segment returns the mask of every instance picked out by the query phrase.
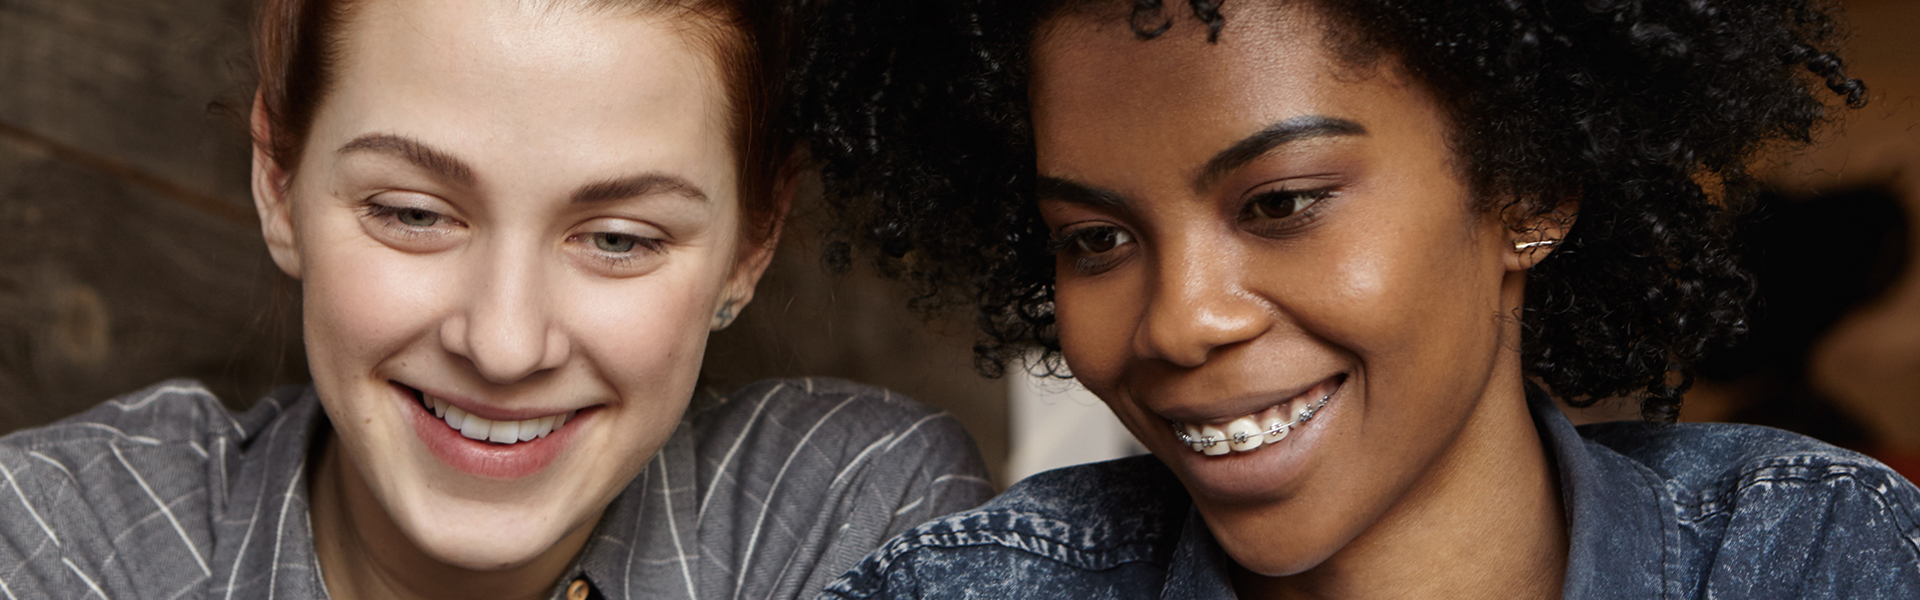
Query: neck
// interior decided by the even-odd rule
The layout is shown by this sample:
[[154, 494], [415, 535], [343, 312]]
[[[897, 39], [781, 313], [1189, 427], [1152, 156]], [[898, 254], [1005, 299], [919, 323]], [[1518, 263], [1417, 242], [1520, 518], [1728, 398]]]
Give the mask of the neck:
[[342, 454], [337, 436], [329, 430], [324, 446], [316, 449], [316, 462], [310, 481], [311, 523], [316, 553], [330, 598], [342, 599], [383, 598], [398, 600], [428, 600], [483, 597], [541, 599], [555, 586], [592, 532], [585, 526], [563, 538], [553, 548], [527, 564], [500, 570], [475, 570], [445, 563], [425, 553], [403, 532], [373, 494], [354, 463]]

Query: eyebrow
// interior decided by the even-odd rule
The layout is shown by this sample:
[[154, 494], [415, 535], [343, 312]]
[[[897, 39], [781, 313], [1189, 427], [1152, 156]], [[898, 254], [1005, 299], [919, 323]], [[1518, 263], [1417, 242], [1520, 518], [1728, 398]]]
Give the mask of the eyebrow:
[[701, 202], [707, 202], [710, 198], [701, 188], [684, 178], [659, 172], [649, 172], [633, 176], [608, 180], [583, 186], [573, 193], [571, 202], [576, 204], [605, 202], [663, 194], [675, 195]]
[[383, 133], [362, 135], [344, 145], [338, 150], [338, 154], [344, 155], [359, 152], [366, 152], [389, 155], [403, 159], [426, 171], [469, 188], [476, 182], [471, 167], [451, 154], [409, 137]]
[[1214, 156], [1199, 171], [1192, 183], [1193, 190], [1202, 191], [1217, 183], [1220, 178], [1284, 145], [1317, 138], [1368, 135], [1364, 126], [1350, 120], [1316, 115], [1306, 115], [1280, 121], [1242, 139]]
[[1125, 197], [1119, 193], [1063, 178], [1042, 175], [1037, 178], [1035, 185], [1036, 200], [1054, 200], [1098, 207], [1117, 208], [1124, 208], [1127, 203]]
[[[439, 177], [471, 188], [476, 182], [473, 168], [453, 155], [413, 138], [395, 134], [375, 133], [361, 136], [340, 147], [338, 154], [366, 152], [398, 157]], [[700, 187], [681, 177], [657, 172], [649, 172], [632, 176], [610, 179], [582, 186], [573, 192], [570, 202], [576, 204], [605, 202], [661, 194], [671, 194], [706, 203], [710, 198]]]

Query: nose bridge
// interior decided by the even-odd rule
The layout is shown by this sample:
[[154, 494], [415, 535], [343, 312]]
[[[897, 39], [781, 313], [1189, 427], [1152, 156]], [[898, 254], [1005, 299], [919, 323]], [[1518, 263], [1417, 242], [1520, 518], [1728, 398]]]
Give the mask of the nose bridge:
[[569, 345], [553, 317], [547, 257], [536, 240], [516, 238], [512, 236], [494, 236], [480, 251], [472, 265], [471, 280], [463, 314], [457, 316], [445, 327], [449, 350], [465, 356], [483, 377], [496, 383], [510, 383], [564, 363]]
[[1203, 235], [1178, 235], [1166, 239], [1154, 249], [1156, 267], [1145, 314], [1136, 336], [1137, 352], [1188, 367], [1202, 365], [1215, 348], [1252, 339], [1265, 331], [1271, 320], [1266, 305], [1244, 287], [1242, 266], [1229, 245], [1210, 240]]

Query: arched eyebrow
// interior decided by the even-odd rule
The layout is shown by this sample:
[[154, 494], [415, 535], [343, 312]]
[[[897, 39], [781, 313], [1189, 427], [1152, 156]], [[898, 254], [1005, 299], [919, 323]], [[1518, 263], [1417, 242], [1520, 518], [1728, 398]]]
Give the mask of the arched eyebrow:
[[[473, 169], [465, 162], [452, 154], [415, 139], [397, 134], [375, 133], [360, 136], [339, 148], [340, 155], [362, 152], [388, 155], [402, 159], [439, 178], [464, 187], [474, 187], [476, 180]], [[610, 179], [581, 186], [572, 193], [570, 201], [575, 204], [605, 202], [661, 194], [675, 195], [706, 203], [710, 198], [701, 188], [684, 178], [665, 173], [648, 172], [636, 175]]]
[[1192, 187], [1197, 192], [1203, 192], [1231, 172], [1285, 145], [1309, 139], [1344, 136], [1365, 136], [1368, 132], [1361, 124], [1345, 119], [1316, 115], [1305, 115], [1280, 121], [1242, 139], [1218, 153], [1207, 162], [1194, 177]]
[[573, 193], [571, 202], [576, 204], [614, 201], [662, 194], [675, 195], [704, 203], [709, 200], [708, 195], [699, 187], [686, 179], [665, 173], [648, 172], [642, 174], [603, 181], [580, 187]]
[[359, 152], [383, 154], [400, 158], [440, 178], [465, 187], [473, 187], [476, 178], [468, 164], [451, 154], [409, 137], [394, 134], [376, 133], [359, 136], [341, 147], [336, 153], [343, 155]]

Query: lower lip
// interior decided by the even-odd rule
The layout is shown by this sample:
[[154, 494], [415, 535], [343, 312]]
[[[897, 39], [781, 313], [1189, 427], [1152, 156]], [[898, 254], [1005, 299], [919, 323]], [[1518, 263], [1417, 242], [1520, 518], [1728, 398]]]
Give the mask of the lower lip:
[[497, 479], [517, 479], [537, 473], [552, 463], [564, 449], [574, 433], [591, 420], [598, 411], [594, 409], [582, 409], [563, 426], [546, 437], [508, 445], [491, 443], [467, 438], [444, 421], [426, 410], [410, 392], [402, 391], [409, 406], [408, 417], [419, 438], [433, 455], [449, 466], [475, 476]]
[[1339, 421], [1353, 379], [1349, 377], [1335, 388], [1328, 403], [1316, 413], [1312, 420], [1293, 430], [1285, 439], [1249, 452], [1236, 452], [1218, 456], [1208, 456], [1198, 452], [1170, 437], [1171, 456], [1161, 455], [1175, 468], [1186, 473], [1189, 486], [1194, 494], [1225, 502], [1269, 500], [1286, 495], [1307, 469], [1310, 457], [1324, 436], [1324, 432]]

